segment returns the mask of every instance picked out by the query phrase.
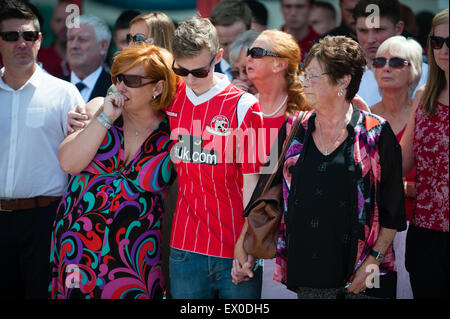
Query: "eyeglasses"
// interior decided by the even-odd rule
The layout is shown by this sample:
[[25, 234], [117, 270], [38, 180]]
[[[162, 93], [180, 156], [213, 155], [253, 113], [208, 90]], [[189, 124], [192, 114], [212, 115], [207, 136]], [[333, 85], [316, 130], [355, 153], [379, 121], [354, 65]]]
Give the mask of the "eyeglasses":
[[131, 34], [127, 34], [126, 37], [127, 44], [130, 45], [133, 41], [133, 43], [144, 42], [152, 44], [154, 42], [152, 38], [151, 37], [147, 38], [142, 34], [137, 34], [133, 36]]
[[137, 88], [150, 84], [158, 82], [158, 80], [154, 80], [149, 82], [143, 83], [142, 84], [142, 79], [152, 79], [151, 77], [147, 76], [136, 75], [124, 74], [120, 74], [116, 76], [116, 83], [118, 84], [123, 81], [125, 85], [131, 88]]
[[324, 73], [316, 74], [307, 74], [305, 73], [299, 77], [301, 82], [311, 81], [312, 79], [317, 78], [323, 75], [329, 74], [329, 72], [322, 72]]
[[177, 67], [179, 68], [174, 67], [175, 60], [174, 60], [172, 65], [172, 69], [174, 73], [180, 76], [185, 77], [191, 74], [195, 77], [199, 78], [203, 78], [207, 77], [211, 69], [212, 65], [215, 60], [216, 56], [214, 56], [209, 64], [208, 68], [205, 67], [192, 70], [189, 70], [182, 67]]
[[398, 57], [394, 57], [388, 60], [386, 58], [382, 57], [376, 57], [373, 61], [373, 67], [376, 68], [383, 68], [387, 62], [391, 68], [398, 69], [402, 68], [408, 65], [410, 65], [410, 63], [404, 59]]
[[22, 32], [16, 31], [8, 31], [4, 32], [0, 32], [0, 35], [4, 41], [11, 42], [15, 42], [19, 40], [20, 36], [21, 35], [24, 40], [27, 41], [32, 42], [36, 41], [39, 37], [39, 31], [26, 31]]
[[247, 50], [247, 56], [250, 56], [255, 59], [259, 59], [264, 57], [265, 56], [269, 56], [274, 57], [283, 58], [282, 56], [278, 55], [278, 54], [259, 47], [254, 47], [250, 49], [249, 47]]
[[445, 38], [437, 36], [430, 36], [430, 41], [431, 47], [436, 50], [437, 50], [441, 49], [445, 41], [448, 49], [449, 47], [449, 37]]

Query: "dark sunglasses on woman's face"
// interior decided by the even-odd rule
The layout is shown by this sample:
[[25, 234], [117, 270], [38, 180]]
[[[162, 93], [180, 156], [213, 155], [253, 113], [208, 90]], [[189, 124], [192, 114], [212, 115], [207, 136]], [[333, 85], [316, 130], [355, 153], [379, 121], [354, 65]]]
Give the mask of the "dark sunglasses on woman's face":
[[247, 56], [250, 56], [255, 59], [259, 59], [265, 57], [263, 56], [268, 56], [282, 58], [282, 56], [278, 55], [278, 54], [259, 47], [255, 47], [247, 49]]
[[179, 68], [174, 67], [175, 60], [174, 62], [173, 60], [172, 69], [175, 74], [179, 75], [180, 76], [185, 77], [191, 74], [195, 77], [199, 78], [203, 78], [207, 77], [215, 60], [216, 56], [214, 56], [210, 62], [207, 68], [205, 67], [192, 70], [189, 70], [182, 67], [177, 67]]
[[39, 32], [37, 31], [26, 31], [22, 32], [16, 31], [7, 31], [5, 32], [0, 32], [0, 35], [4, 41], [11, 42], [15, 42], [19, 40], [20, 35], [22, 35], [22, 38], [26, 41], [34, 42], [35, 41], [39, 38]]
[[430, 41], [431, 47], [436, 50], [437, 50], [441, 49], [445, 41], [448, 49], [449, 47], [449, 37], [445, 38], [437, 36], [430, 36]]
[[150, 38], [146, 38], [143, 34], [137, 34], [133, 36], [131, 34], [127, 34], [126, 37], [127, 44], [130, 45], [130, 43], [136, 43], [140, 42], [153, 43], [153, 39], [149, 37]]
[[394, 57], [388, 60], [386, 58], [382, 57], [376, 57], [373, 61], [373, 67], [376, 68], [383, 68], [387, 62], [391, 68], [394, 68], [399, 69], [404, 67], [410, 64], [409, 62], [404, 59], [398, 57]]
[[134, 75], [126, 74], [120, 74], [116, 76], [116, 83], [118, 84], [123, 81], [125, 85], [131, 88], [137, 88], [150, 84], [158, 82], [158, 80], [154, 80], [149, 82], [142, 83], [142, 79], [152, 79], [151, 77], [147, 76]]

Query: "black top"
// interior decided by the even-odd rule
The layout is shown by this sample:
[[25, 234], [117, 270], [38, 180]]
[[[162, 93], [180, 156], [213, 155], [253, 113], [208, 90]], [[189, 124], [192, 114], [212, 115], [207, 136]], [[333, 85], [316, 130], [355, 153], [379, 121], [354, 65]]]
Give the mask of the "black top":
[[345, 151], [351, 142], [348, 137], [336, 150], [327, 156], [323, 155], [318, 149], [313, 138], [305, 150], [304, 162], [296, 170], [292, 183], [296, 183], [297, 197], [294, 203], [295, 210], [288, 215], [289, 226], [292, 231], [288, 249], [289, 261], [287, 271], [287, 281], [296, 282], [300, 287], [323, 288], [334, 288], [343, 287], [347, 278], [347, 273], [350, 249], [351, 215], [352, 211], [350, 207], [351, 197], [351, 176], [347, 169]]

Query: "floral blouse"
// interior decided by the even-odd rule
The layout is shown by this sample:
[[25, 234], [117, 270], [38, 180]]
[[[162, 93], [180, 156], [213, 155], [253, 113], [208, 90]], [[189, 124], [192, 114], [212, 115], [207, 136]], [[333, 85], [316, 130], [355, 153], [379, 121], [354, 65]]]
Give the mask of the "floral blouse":
[[445, 232], [449, 232], [449, 106], [438, 102], [436, 106], [436, 113], [432, 118], [428, 117], [421, 105], [417, 110], [415, 116], [415, 126], [413, 148], [416, 167], [416, 189], [417, 193], [416, 204], [413, 210], [411, 224], [416, 226]]

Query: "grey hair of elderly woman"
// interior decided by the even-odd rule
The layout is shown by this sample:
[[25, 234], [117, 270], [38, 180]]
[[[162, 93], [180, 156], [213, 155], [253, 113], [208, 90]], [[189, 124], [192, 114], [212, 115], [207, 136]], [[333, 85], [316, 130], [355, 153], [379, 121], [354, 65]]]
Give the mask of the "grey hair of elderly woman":
[[230, 61], [228, 61], [232, 66], [238, 59], [242, 48], [246, 48], [244, 49], [250, 48], [253, 43], [259, 35], [260, 33], [259, 31], [251, 30], [247, 30], [236, 38], [230, 47], [229, 58]]
[[393, 36], [384, 41], [380, 46], [377, 51], [376, 56], [378, 57], [386, 53], [389, 53], [394, 56], [402, 58], [406, 60], [410, 63], [410, 76], [411, 82], [408, 89], [409, 96], [413, 96], [412, 95], [419, 82], [422, 72], [422, 48], [418, 42], [410, 38], [408, 39], [402, 36]]

